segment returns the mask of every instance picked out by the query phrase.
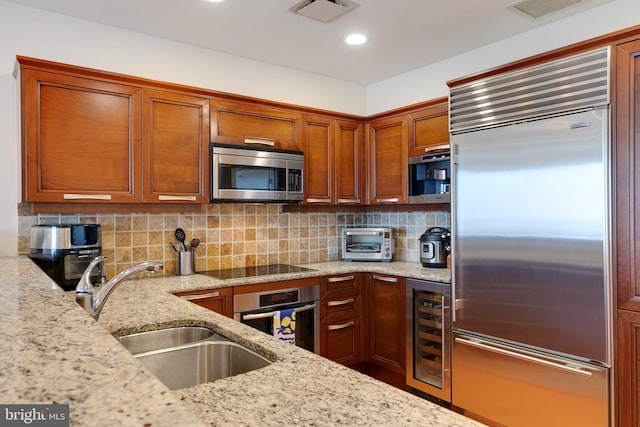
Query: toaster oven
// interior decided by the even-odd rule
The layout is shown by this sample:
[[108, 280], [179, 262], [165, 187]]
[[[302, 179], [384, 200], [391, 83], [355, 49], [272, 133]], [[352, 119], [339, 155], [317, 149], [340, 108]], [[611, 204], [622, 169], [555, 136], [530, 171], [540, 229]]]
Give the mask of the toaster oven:
[[344, 261], [375, 261], [390, 262], [393, 256], [394, 248], [394, 242], [390, 228], [344, 228], [342, 234], [342, 257]]

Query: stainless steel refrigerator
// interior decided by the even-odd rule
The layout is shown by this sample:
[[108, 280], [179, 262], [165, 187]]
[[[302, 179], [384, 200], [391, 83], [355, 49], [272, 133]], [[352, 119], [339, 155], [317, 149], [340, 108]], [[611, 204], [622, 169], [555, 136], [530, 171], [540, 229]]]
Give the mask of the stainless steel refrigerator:
[[[608, 50], [602, 50], [557, 64], [506, 75], [451, 95], [453, 194], [453, 298], [452, 404], [489, 422], [509, 426], [606, 426], [610, 424], [610, 371], [612, 360], [610, 253], [610, 183], [608, 83]], [[578, 90], [562, 86], [565, 95], [538, 92], [563, 85], [549, 81], [557, 75], [576, 76], [583, 68], [590, 76], [596, 67], [604, 68], [590, 92], [603, 91], [595, 101], [592, 92], [588, 106], [558, 105]], [[479, 107], [464, 107], [461, 96], [475, 93], [476, 97], [487, 95]], [[475, 124], [482, 108], [493, 110], [488, 119]], [[503, 94], [516, 92], [510, 104]], [[584, 88], [584, 79], [575, 83]], [[512, 118], [517, 109], [521, 117]], [[532, 107], [537, 102], [541, 112]]]

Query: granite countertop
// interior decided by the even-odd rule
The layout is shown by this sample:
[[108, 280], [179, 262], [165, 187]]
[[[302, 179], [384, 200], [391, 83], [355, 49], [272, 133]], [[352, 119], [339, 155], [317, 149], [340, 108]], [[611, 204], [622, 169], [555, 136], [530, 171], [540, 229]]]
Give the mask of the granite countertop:
[[[373, 379], [294, 346], [290, 346], [254, 329], [174, 296], [172, 292], [217, 288], [237, 285], [359, 271], [370, 271], [445, 282], [450, 280], [448, 271], [421, 268], [420, 264], [406, 263], [373, 264], [335, 262], [304, 265], [317, 271], [247, 279], [218, 280], [203, 275], [181, 276], [163, 276], [126, 281], [114, 290], [97, 323], [73, 301], [73, 295], [63, 292], [26, 257], [0, 258], [0, 307], [3, 319], [0, 325], [0, 391], [3, 403], [69, 403], [71, 425], [147, 426], [266, 425], [379, 425], [474, 426], [480, 424], [444, 408]], [[113, 337], [140, 331], [187, 325], [205, 326], [260, 353], [273, 361], [271, 365], [258, 370], [185, 389], [170, 391], [144, 368]]]

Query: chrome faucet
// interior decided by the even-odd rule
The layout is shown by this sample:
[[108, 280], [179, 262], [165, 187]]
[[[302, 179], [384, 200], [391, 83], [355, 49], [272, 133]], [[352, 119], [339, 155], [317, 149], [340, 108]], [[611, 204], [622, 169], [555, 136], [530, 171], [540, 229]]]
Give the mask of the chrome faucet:
[[133, 265], [119, 272], [110, 280], [101, 286], [101, 288], [94, 297], [94, 287], [91, 281], [90, 277], [92, 269], [107, 258], [106, 256], [98, 256], [91, 261], [84, 272], [76, 288], [76, 301], [80, 305], [97, 320], [106, 301], [116, 287], [124, 280], [130, 276], [139, 272], [146, 271], [153, 273], [163, 270], [163, 264], [158, 262], [148, 261]]

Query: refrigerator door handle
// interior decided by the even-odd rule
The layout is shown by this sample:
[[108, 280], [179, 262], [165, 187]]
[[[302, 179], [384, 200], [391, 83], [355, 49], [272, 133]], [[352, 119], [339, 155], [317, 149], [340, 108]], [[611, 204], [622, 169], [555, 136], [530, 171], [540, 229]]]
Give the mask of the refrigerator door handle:
[[494, 344], [476, 338], [472, 339], [457, 337], [456, 336], [455, 341], [461, 344], [470, 346], [508, 356], [551, 367], [588, 377], [592, 376], [591, 372], [559, 362], [555, 362], [550, 360], [547, 360], [499, 347]]

